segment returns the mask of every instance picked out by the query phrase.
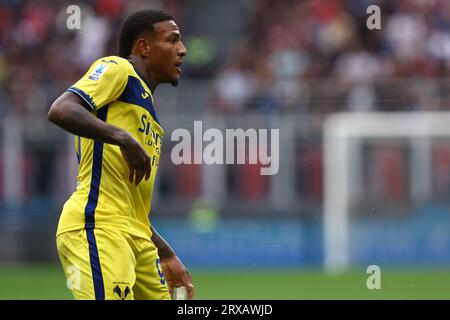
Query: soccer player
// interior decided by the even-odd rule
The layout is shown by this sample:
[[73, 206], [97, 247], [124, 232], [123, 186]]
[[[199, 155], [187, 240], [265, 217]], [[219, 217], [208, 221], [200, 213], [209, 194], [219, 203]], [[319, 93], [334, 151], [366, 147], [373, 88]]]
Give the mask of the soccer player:
[[145, 10], [130, 15], [122, 24], [119, 36], [119, 56], [110, 56], [101, 58], [95, 62], [83, 77], [58, 98], [52, 105], [48, 114], [49, 120], [76, 136], [75, 142], [79, 164], [76, 190], [64, 205], [58, 225], [56, 242], [59, 255], [66, 276], [72, 281], [71, 289], [76, 299], [171, 299], [175, 287], [186, 287], [188, 299], [194, 298], [194, 289], [189, 272], [166, 241], [160, 236], [150, 223], [148, 215], [150, 211], [152, 194], [163, 138], [163, 130], [155, 109], [153, 95], [159, 83], [170, 83], [176, 87], [181, 71], [180, 66], [186, 53], [179, 30], [172, 16], [163, 11]]

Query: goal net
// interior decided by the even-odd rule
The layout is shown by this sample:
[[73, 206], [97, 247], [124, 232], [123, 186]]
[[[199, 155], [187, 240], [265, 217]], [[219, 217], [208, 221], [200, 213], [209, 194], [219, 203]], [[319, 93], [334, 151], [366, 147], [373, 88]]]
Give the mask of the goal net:
[[413, 265], [450, 264], [450, 161], [450, 112], [397, 112], [395, 113], [338, 113], [329, 116], [325, 122], [323, 147], [325, 164], [324, 185], [325, 189], [324, 206], [324, 260], [326, 271], [333, 273], [344, 271], [350, 267], [360, 265]]

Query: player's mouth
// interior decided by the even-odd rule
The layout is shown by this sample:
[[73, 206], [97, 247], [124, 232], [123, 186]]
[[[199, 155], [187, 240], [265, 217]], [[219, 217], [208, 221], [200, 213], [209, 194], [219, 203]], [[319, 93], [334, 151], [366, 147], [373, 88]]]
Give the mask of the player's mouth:
[[181, 73], [181, 66], [183, 62], [184, 61], [180, 61], [176, 63], [175, 62], [175, 66], [178, 72]]

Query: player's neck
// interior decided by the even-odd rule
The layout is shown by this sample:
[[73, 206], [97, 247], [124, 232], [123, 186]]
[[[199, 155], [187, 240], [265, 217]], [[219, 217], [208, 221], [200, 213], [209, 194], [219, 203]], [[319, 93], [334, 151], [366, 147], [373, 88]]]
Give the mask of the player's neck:
[[151, 76], [149, 76], [149, 72], [148, 67], [149, 69], [147, 62], [139, 57], [140, 56], [130, 55], [128, 59], [138, 74], [146, 83], [150, 90], [151, 90], [152, 94], [156, 91], [156, 88], [158, 84], [157, 82], [151, 79]]

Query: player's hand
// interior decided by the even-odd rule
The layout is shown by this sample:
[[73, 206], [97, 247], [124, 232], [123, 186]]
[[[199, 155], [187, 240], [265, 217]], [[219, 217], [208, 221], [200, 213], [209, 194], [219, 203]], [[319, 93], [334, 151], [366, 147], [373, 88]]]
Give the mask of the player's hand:
[[174, 289], [180, 287], [185, 286], [187, 292], [188, 300], [192, 300], [194, 297], [194, 287], [190, 273], [184, 265], [177, 256], [173, 256], [166, 258], [161, 258], [161, 264], [162, 270], [164, 274], [169, 288], [169, 292], [172, 299], [173, 299]]
[[129, 168], [129, 181], [137, 186], [141, 180], [145, 177], [145, 181], [150, 178], [151, 170], [150, 158], [142, 147], [139, 142], [134, 139], [130, 134], [126, 134], [123, 142], [120, 147], [121, 153], [127, 164]]

